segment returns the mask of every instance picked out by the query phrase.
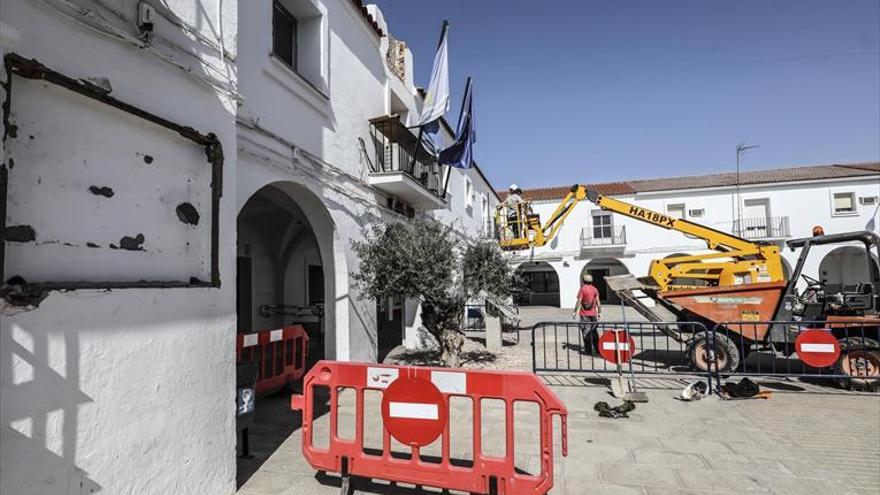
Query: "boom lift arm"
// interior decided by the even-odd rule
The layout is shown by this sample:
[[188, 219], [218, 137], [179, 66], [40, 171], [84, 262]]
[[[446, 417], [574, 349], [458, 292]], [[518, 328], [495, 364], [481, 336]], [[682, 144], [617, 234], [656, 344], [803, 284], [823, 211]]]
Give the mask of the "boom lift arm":
[[518, 203], [508, 217], [502, 216], [501, 207], [496, 211], [496, 220], [500, 233], [499, 246], [505, 250], [520, 250], [544, 246], [553, 239], [578, 202], [586, 199], [606, 210], [669, 230], [674, 230], [691, 237], [703, 240], [712, 253], [652, 260], [650, 268], [650, 277], [661, 291], [677, 289], [690, 289], [705, 286], [727, 286], [761, 282], [775, 282], [784, 280], [781, 257], [777, 246], [752, 242], [737, 236], [686, 220], [672, 217], [613, 198], [602, 195], [581, 185], [572, 186], [548, 220], [542, 226], [539, 216], [531, 211], [530, 203], [526, 201]]
[[581, 185], [573, 185], [569, 191], [543, 226], [541, 225], [539, 215], [532, 213], [529, 202], [525, 201], [516, 206], [515, 219], [501, 218], [501, 208], [496, 210], [496, 224], [500, 226], [500, 247], [505, 250], [522, 250], [545, 245], [555, 237], [567, 217], [574, 209], [578, 202], [586, 198], [587, 192], [585, 187]]
[[780, 281], [784, 279], [779, 248], [774, 245], [754, 243], [734, 235], [720, 231], [683, 219], [672, 217], [588, 190], [587, 197], [590, 201], [607, 210], [669, 230], [674, 230], [706, 242], [708, 248], [718, 252], [689, 256], [682, 256], [653, 260], [650, 267], [650, 276], [661, 290], [695, 288], [699, 286], [688, 280], [701, 280], [710, 286], [725, 286], [751, 283]]

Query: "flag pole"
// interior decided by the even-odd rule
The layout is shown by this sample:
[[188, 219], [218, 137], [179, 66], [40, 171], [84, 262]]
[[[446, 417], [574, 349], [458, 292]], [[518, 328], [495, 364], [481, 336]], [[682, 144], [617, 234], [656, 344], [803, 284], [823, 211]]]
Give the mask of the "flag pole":
[[[415, 173], [415, 165], [417, 158], [419, 150], [422, 147], [423, 129], [424, 124], [419, 126], [419, 132], [417, 137], [415, 150], [414, 150], [410, 166], [413, 174]], [[439, 38], [437, 47], [438, 51], [448, 30], [449, 24], [448, 20], [444, 19], [441, 30], [440, 38]]]
[[[468, 75], [462, 99], [462, 101], [459, 116], [459, 120], [465, 109], [466, 97], [472, 83], [472, 77]], [[447, 164], [447, 173], [444, 182], [444, 184], [441, 198], [445, 199], [447, 194], [448, 187], [449, 181], [451, 174], [451, 166]]]

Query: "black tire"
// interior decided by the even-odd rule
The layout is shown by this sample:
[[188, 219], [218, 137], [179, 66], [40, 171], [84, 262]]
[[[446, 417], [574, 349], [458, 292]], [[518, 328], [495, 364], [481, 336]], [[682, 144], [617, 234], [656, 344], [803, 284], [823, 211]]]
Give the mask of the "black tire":
[[700, 332], [693, 337], [686, 350], [688, 364], [692, 369], [704, 372], [709, 371], [711, 360], [710, 351], [714, 351], [714, 364], [711, 364], [711, 370], [722, 373], [734, 371], [739, 367], [742, 360], [739, 350], [733, 341], [725, 335], [718, 333], [711, 334], [707, 332]]
[[847, 337], [839, 340], [841, 351], [841, 355], [835, 366], [835, 372], [847, 376], [847, 378], [842, 378], [838, 381], [842, 387], [849, 390], [865, 390], [872, 391], [880, 389], [880, 343], [872, 339], [860, 337]]

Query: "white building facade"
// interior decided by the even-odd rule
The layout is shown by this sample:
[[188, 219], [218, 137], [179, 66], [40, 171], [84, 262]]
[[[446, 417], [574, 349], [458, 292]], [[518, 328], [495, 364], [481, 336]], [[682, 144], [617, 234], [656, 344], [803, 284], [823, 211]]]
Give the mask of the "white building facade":
[[[668, 215], [682, 218], [755, 241], [770, 242], [783, 246], [787, 239], [810, 236], [814, 226], [822, 226], [827, 234], [861, 230], [877, 231], [880, 190], [880, 164], [875, 162], [742, 172], [737, 188], [735, 173], [587, 185], [603, 194]], [[603, 283], [604, 276], [632, 274], [638, 277], [647, 276], [651, 260], [675, 255], [708, 252], [704, 241], [601, 209], [585, 199], [576, 206], [555, 239], [546, 246], [518, 254], [517, 263], [529, 288], [518, 298], [521, 304], [573, 307], [582, 274], [592, 274], [604, 302], [617, 303], [617, 298]], [[814, 247], [804, 267], [805, 274], [838, 286], [854, 284], [865, 272], [864, 249], [846, 246]], [[524, 191], [524, 198], [532, 198], [534, 211], [547, 219], [570, 187], [561, 187]], [[798, 253], [782, 248], [786, 274], [796, 264]]]
[[2, 180], [4, 199], [2, 316], [0, 320], [0, 492], [13, 494], [122, 493], [224, 494], [236, 491], [235, 333], [275, 328], [300, 320], [289, 308], [322, 307], [323, 317], [304, 321], [320, 343], [313, 351], [330, 359], [376, 361], [384, 347], [398, 344], [418, 326], [418, 308], [410, 304], [384, 307], [359, 297], [350, 278], [359, 266], [350, 244], [371, 224], [424, 215], [453, 225], [469, 239], [480, 236], [498, 199], [479, 168], [445, 170], [423, 154], [412, 159], [416, 139], [407, 127], [419, 112], [422, 98], [412, 79], [412, 57], [405, 44], [392, 38], [379, 10], [352, 0], [203, 1], [165, 0], [7, 0], [0, 10], [0, 53], [3, 57]]

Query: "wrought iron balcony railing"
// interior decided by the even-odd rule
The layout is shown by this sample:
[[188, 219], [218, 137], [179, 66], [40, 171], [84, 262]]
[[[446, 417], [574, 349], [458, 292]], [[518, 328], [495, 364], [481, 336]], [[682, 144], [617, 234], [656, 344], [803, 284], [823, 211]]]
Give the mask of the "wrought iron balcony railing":
[[[398, 115], [375, 118], [370, 120], [372, 137], [375, 151], [375, 158], [372, 172], [376, 173], [389, 172], [403, 172], [435, 194], [439, 194], [441, 190], [440, 168], [433, 156], [419, 143], [417, 136], [402, 123]], [[418, 150], [417, 159], [413, 162], [413, 154]]]
[[581, 237], [581, 248], [604, 246], [621, 246], [626, 245], [626, 235], [625, 226], [599, 225], [582, 228]]
[[733, 226], [732, 233], [742, 238], [752, 240], [790, 237], [789, 216], [783, 216], [781, 217], [764, 217], [744, 218], [733, 222]]

